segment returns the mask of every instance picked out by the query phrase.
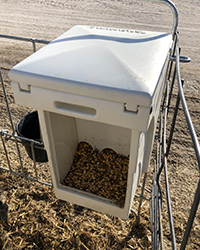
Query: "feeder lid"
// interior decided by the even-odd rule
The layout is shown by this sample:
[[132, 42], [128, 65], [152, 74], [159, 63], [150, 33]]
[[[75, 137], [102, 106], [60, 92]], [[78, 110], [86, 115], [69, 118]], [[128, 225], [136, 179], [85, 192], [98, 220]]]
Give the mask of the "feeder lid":
[[159, 82], [162, 70], [168, 57], [172, 42], [172, 38], [171, 34], [165, 33], [144, 31], [138, 31], [123, 29], [93, 27], [81, 26], [75, 26], [65, 33], [14, 67], [9, 74], [11, 80], [19, 83], [21, 89], [25, 88], [31, 90], [30, 86], [35, 86], [58, 91], [72, 93], [102, 99], [126, 103], [127, 99], [132, 100], [135, 104], [150, 107], [154, 94]]

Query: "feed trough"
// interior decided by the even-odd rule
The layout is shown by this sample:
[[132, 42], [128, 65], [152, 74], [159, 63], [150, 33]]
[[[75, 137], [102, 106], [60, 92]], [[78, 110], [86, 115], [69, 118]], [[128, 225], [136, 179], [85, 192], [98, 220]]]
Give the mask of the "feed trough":
[[[35, 53], [11, 69], [9, 74], [16, 103], [29, 106], [38, 109], [40, 124], [42, 135], [48, 154], [53, 184], [57, 198], [71, 202], [99, 211], [126, 219], [129, 214], [136, 189], [140, 181], [141, 173], [147, 172], [150, 159], [160, 104], [164, 86], [173, 39], [173, 34], [166, 33], [88, 26], [75, 26]], [[75, 186], [67, 184], [65, 181], [72, 171], [72, 165], [74, 165], [74, 157], [80, 142], [88, 143], [94, 151], [98, 151], [97, 157], [106, 149], [110, 149], [118, 155], [128, 158], [128, 165], [125, 178], [126, 182], [123, 202], [117, 204], [113, 198], [112, 193], [117, 192], [114, 187], [120, 185], [121, 179], [116, 179], [112, 184], [110, 196], [101, 195], [97, 192], [90, 192], [85, 188]], [[101, 172], [110, 172], [109, 163]], [[78, 171], [74, 171], [72, 178], [78, 176]], [[114, 172], [121, 171], [121, 164]], [[103, 161], [98, 161], [101, 168]], [[94, 166], [88, 165], [89, 170]], [[87, 185], [92, 184], [89, 179]]]

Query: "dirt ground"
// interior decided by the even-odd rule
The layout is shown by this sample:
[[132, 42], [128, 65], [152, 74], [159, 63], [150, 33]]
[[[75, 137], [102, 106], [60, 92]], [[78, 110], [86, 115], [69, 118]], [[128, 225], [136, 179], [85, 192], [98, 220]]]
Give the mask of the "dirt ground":
[[[23, 178], [13, 175], [1, 170], [0, 179], [0, 200], [8, 204], [8, 212], [7, 225], [1, 217], [0, 232], [0, 248], [5, 249], [151, 249], [151, 236], [150, 225], [149, 204], [146, 200], [142, 206], [141, 223], [138, 227], [135, 223], [135, 216], [133, 211], [127, 221], [103, 214], [56, 199], [52, 188], [33, 182], [27, 181]], [[142, 30], [170, 31], [173, 18], [170, 10], [166, 5], [143, 1], [105, 0], [98, 1], [82, 0], [55, 1], [47, 0], [2, 0], [0, 4], [0, 34], [47, 40], [52, 40], [72, 27], [79, 24], [110, 27], [127, 28]], [[169, 178], [176, 237], [178, 248], [181, 243], [199, 177], [199, 172], [194, 152], [181, 105], [180, 106], [168, 164]], [[184, 91], [191, 116], [198, 138], [200, 138], [200, 76], [199, 72], [200, 64], [200, 5], [199, 0], [190, 1], [186, 0], [182, 1], [174, 0], [179, 12], [179, 27], [181, 54], [191, 58], [191, 62], [187, 64], [181, 64], [181, 75], [184, 80]], [[32, 53], [32, 44], [0, 38], [0, 62], [12, 114], [15, 126], [20, 118], [32, 109], [15, 105], [9, 81], [8, 72], [12, 67]], [[200, 249], [200, 209], [198, 208], [187, 249]], [[165, 249], [171, 249], [170, 230], [167, 215], [166, 199], [164, 195], [163, 206], [163, 224]], [[12, 130], [10, 124], [2, 90], [0, 90], [1, 107], [0, 112], [0, 129]], [[14, 142], [8, 141], [6, 143], [12, 167], [16, 172], [19, 168], [19, 160]], [[20, 146], [22, 153], [22, 159], [27, 173], [34, 177], [33, 163], [29, 159], [24, 149]], [[42, 181], [50, 182], [50, 176], [48, 164], [39, 164], [39, 177]], [[8, 167], [2, 144], [0, 142], [0, 166]], [[147, 187], [151, 190], [153, 162], [153, 156], [148, 174]], [[137, 211], [138, 201], [136, 197], [132, 206]], [[175, 103], [176, 91], [173, 96], [172, 103]], [[170, 109], [169, 118], [171, 118], [173, 109]], [[137, 193], [141, 192], [139, 187]]]

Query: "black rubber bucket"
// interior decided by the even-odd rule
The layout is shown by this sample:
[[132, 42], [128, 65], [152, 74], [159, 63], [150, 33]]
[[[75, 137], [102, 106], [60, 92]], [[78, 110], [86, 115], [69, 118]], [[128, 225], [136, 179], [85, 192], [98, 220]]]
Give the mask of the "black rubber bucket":
[[[20, 119], [17, 124], [16, 129], [18, 136], [23, 137], [27, 139], [32, 139], [35, 141], [39, 142], [41, 144], [34, 144], [35, 161], [38, 162], [47, 162], [48, 160], [47, 153], [44, 147], [44, 145], [42, 141], [41, 140], [40, 129], [38, 116], [38, 112], [36, 111], [29, 113]], [[31, 142], [30, 142], [26, 140], [22, 140], [22, 144], [23, 144], [30, 158], [33, 160], [33, 157], [31, 147]]]

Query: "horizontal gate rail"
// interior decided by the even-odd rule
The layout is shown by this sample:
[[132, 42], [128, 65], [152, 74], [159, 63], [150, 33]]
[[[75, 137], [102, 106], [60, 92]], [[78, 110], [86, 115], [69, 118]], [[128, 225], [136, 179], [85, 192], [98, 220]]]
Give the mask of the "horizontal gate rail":
[[17, 40], [21, 41], [30, 42], [33, 44], [33, 51], [36, 52], [36, 45], [37, 43], [42, 44], [48, 44], [49, 42], [50, 41], [36, 39], [34, 38], [27, 38], [15, 36], [4, 35], [0, 34], [0, 38], [4, 38], [8, 39]]

